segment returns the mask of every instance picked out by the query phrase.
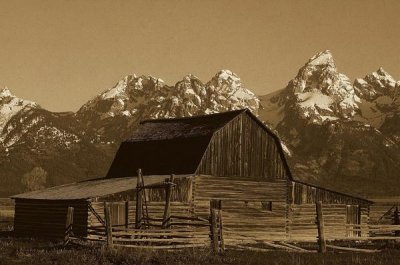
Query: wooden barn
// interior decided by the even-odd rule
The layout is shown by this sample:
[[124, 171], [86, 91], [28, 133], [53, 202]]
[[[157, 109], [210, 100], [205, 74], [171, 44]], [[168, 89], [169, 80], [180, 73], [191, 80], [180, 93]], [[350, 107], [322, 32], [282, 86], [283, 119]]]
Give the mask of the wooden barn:
[[[216, 114], [185, 118], [149, 120], [143, 121], [131, 137], [122, 143], [109, 170], [106, 178], [61, 186], [14, 196], [16, 205], [15, 222], [15, 233], [26, 235], [38, 235], [61, 236], [60, 232], [65, 225], [66, 206], [75, 206], [74, 225], [80, 228], [75, 233], [86, 237], [88, 227], [100, 224], [103, 217], [102, 201], [114, 201], [113, 211], [114, 224], [129, 224], [134, 222], [135, 203], [123, 203], [127, 201], [134, 201], [136, 197], [136, 172], [139, 168], [143, 170], [145, 184], [149, 185], [162, 182], [168, 175], [175, 174], [172, 201], [172, 211], [189, 216], [208, 217], [210, 199], [222, 199], [225, 240], [227, 245], [289, 240], [292, 241], [315, 240], [317, 233], [315, 221], [315, 203], [320, 200], [323, 205], [326, 238], [342, 239], [359, 236], [369, 231], [354, 231], [350, 229], [352, 225], [364, 224], [368, 222], [370, 201], [297, 181], [292, 177], [279, 138], [247, 109]], [[150, 213], [162, 215], [163, 191], [149, 191], [146, 196]]]

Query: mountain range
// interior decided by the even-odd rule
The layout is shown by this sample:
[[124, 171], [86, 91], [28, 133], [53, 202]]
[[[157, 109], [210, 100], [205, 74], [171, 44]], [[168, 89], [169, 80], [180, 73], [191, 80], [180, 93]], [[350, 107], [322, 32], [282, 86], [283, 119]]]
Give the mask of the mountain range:
[[399, 95], [400, 83], [382, 68], [352, 82], [346, 75], [339, 73], [330, 50], [315, 55], [300, 68], [297, 75], [284, 88], [260, 97], [244, 86], [238, 75], [228, 70], [222, 70], [205, 83], [193, 75], [187, 75], [173, 86], [167, 85], [162, 79], [149, 76], [127, 75], [114, 86], [104, 91], [86, 103], [76, 112], [57, 113], [46, 110], [36, 103], [16, 97], [6, 88], [0, 90], [0, 195], [5, 196], [24, 191], [29, 188], [23, 185], [22, 178], [39, 167], [46, 173], [44, 186], [52, 186], [87, 179], [104, 176], [121, 141], [129, 136], [142, 119], [166, 118], [208, 114], [237, 109], [248, 108], [280, 136], [294, 177], [301, 180], [348, 193], [370, 197], [385, 195], [398, 195], [400, 164], [400, 102]]

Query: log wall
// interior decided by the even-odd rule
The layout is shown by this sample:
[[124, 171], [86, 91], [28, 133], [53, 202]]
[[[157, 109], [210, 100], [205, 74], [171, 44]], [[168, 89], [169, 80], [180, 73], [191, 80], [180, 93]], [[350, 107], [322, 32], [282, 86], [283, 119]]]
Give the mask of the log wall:
[[[292, 204], [289, 208], [290, 213], [291, 211], [290, 232], [288, 235], [289, 240], [298, 241], [315, 241], [317, 236], [316, 215], [316, 208], [315, 204]], [[356, 234], [349, 229], [347, 225], [347, 205], [341, 204], [323, 204], [323, 213], [325, 229], [325, 239], [343, 239], [356, 236]], [[360, 206], [361, 219], [360, 224], [368, 224], [368, 207], [364, 206]], [[361, 236], [364, 236], [368, 234], [368, 229], [364, 228], [361, 232]]]
[[278, 145], [278, 140], [268, 133], [253, 119], [244, 113], [235, 118], [214, 134], [199, 166], [197, 172], [198, 174], [235, 177], [233, 176], [247, 177], [258, 180], [264, 180], [287, 179], [288, 175]]
[[87, 230], [88, 213], [87, 208], [88, 202], [84, 200], [64, 201], [34, 200], [16, 199], [15, 204], [15, 208], [14, 231], [17, 236], [32, 237], [55, 239], [60, 239], [64, 238], [67, 210], [69, 206], [74, 207], [73, 232], [75, 236], [86, 236]]

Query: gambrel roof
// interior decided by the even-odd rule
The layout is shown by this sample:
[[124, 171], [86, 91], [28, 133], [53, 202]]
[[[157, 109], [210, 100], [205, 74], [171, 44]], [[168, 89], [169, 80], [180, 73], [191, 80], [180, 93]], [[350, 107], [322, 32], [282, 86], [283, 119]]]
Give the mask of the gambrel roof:
[[290, 178], [290, 172], [285, 159], [280, 141], [278, 137], [247, 109], [243, 109], [227, 112], [207, 115], [179, 118], [148, 120], [141, 122], [138, 128], [131, 137], [122, 143], [109, 170], [107, 177], [121, 177], [134, 176], [137, 169], [142, 168], [145, 175], [171, 174], [191, 174], [195, 173], [208, 146], [215, 132], [216, 132], [238, 116], [242, 114], [247, 114], [253, 119], [269, 134], [273, 137], [275, 141], [282, 160], [285, 164]]

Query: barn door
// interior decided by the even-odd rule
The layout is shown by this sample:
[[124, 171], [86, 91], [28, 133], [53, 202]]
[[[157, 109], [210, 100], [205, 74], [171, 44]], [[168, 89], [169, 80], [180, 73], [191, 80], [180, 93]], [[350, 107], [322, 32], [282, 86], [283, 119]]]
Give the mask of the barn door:
[[110, 204], [111, 212], [111, 224], [114, 225], [125, 225], [126, 220], [125, 216], [126, 218], [125, 204], [116, 202], [118, 203], [112, 203]]
[[360, 209], [358, 205], [347, 205], [346, 208], [346, 224], [349, 225], [357, 225], [355, 226], [347, 226], [347, 237], [356, 237], [361, 235], [360, 231], [353, 229], [359, 229], [359, 226], [356, 226], [360, 224]]

